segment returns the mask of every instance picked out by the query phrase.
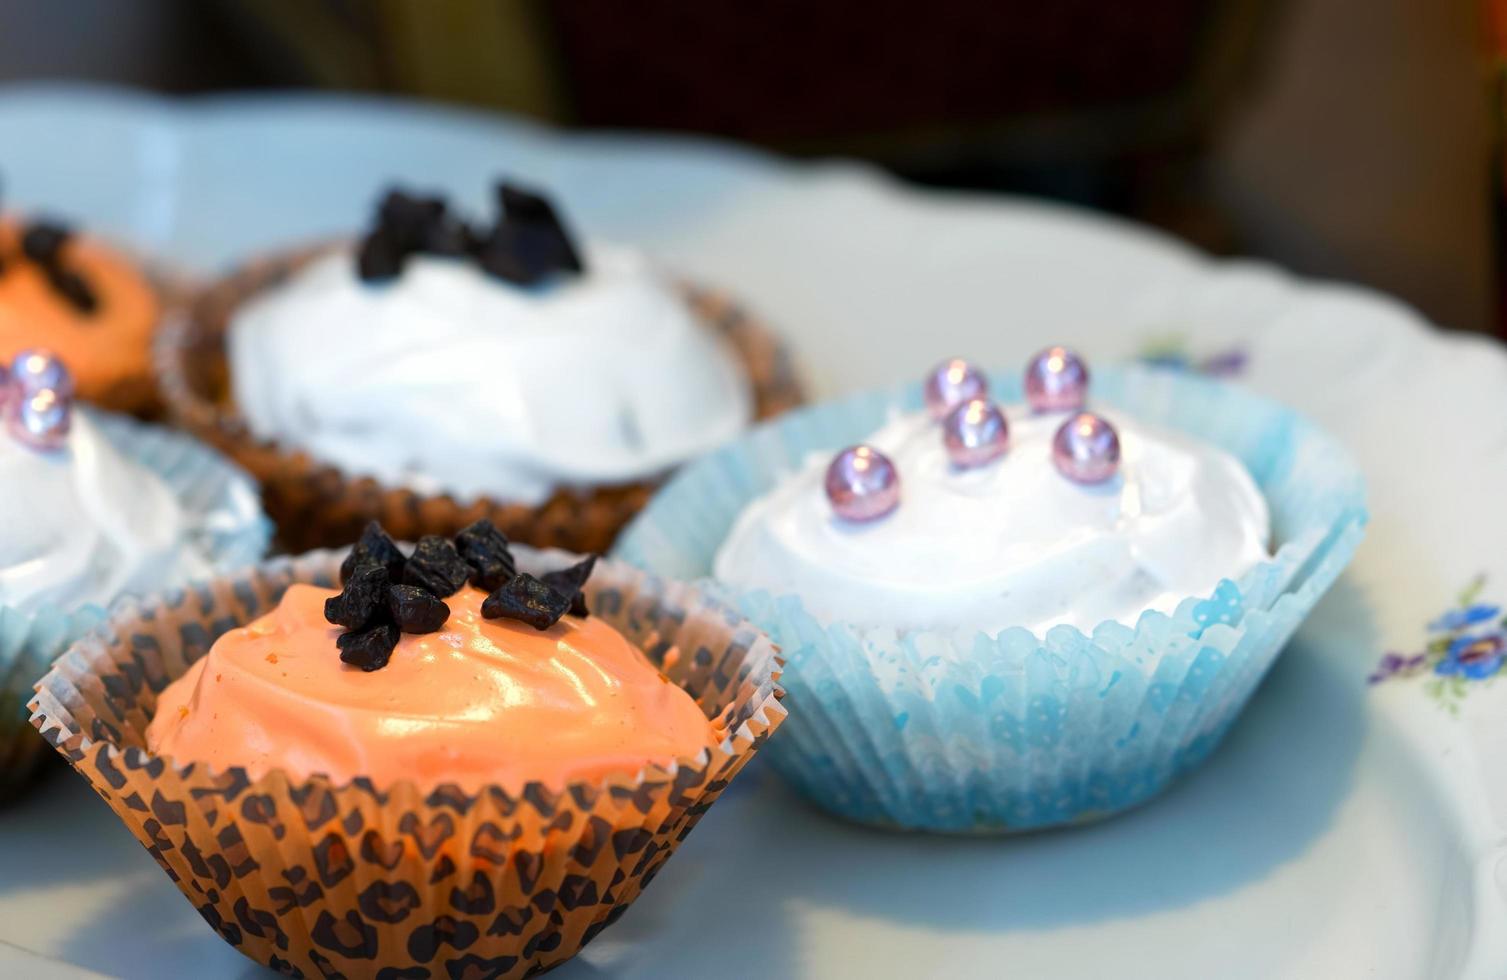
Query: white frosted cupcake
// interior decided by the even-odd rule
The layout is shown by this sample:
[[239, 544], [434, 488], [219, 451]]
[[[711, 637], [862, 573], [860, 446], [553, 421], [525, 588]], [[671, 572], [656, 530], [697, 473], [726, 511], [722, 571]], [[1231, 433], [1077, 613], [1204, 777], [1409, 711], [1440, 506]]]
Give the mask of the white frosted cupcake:
[[272, 261], [224, 282], [200, 301], [197, 317], [163, 340], [161, 363], [169, 400], [184, 423], [235, 454], [264, 481], [268, 508], [289, 548], [348, 542], [369, 519], [380, 519], [404, 537], [451, 532], [484, 515], [518, 539], [586, 550], [603, 547], [663, 473], [743, 431], [753, 418], [787, 408], [796, 398], [788, 369], [769, 337], [723, 303], [688, 291], [636, 250], [602, 241], [576, 245], [544, 198], [503, 183], [498, 221], [489, 228], [467, 225], [441, 199], [389, 192], [372, 229], [357, 245]]
[[260, 558], [271, 530], [261, 514], [252, 482], [208, 449], [179, 434], [115, 416], [78, 409], [71, 404], [72, 381], [61, 362], [34, 351], [18, 357], [0, 385], [4, 422], [0, 427], [0, 485], [5, 486], [7, 519], [0, 528], [0, 789], [14, 787], [26, 777], [41, 743], [27, 725], [24, 708], [33, 684], [57, 654], [102, 617], [104, 607], [122, 595], [171, 588]]
[[1087, 371], [1072, 353], [1053, 347], [1031, 362], [1024, 385], [995, 384], [992, 401], [982, 373], [956, 360], [937, 367], [919, 399], [914, 392], [860, 396], [795, 414], [688, 468], [624, 535], [619, 554], [666, 575], [712, 575], [785, 649], [791, 722], [771, 758], [805, 796], [846, 817], [887, 826], [957, 832], [1024, 830], [1104, 816], [1148, 799], [1211, 752], [1284, 642], [1353, 553], [1365, 515], [1360, 477], [1341, 449], [1288, 411], [1222, 385], [1153, 373], [1107, 372], [1088, 403]]

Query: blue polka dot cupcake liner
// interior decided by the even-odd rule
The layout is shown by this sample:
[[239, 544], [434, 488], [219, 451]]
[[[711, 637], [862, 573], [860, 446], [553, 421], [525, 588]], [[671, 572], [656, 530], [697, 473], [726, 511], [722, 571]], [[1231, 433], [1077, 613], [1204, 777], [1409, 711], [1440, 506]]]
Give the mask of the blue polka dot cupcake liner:
[[[1230, 385], [1154, 369], [1130, 368], [1099, 372], [1091, 401], [1219, 445], [1242, 460], [1270, 503], [1275, 554], [1237, 579], [1221, 581], [1210, 595], [1188, 597], [1170, 614], [1147, 610], [1133, 627], [1109, 620], [1086, 633], [1070, 626], [1055, 626], [1041, 638], [1020, 627], [989, 634], [968, 629], [906, 631], [814, 618], [798, 597], [708, 585], [769, 633], [784, 650], [789, 721], [768, 749], [771, 764], [802, 796], [830, 812], [855, 821], [892, 828], [955, 833], [1009, 833], [1096, 820], [1144, 803], [1211, 755], [1292, 635], [1352, 558], [1368, 519], [1363, 477], [1345, 449], [1309, 420], [1286, 408]], [[742, 509], [815, 453], [829, 453], [865, 438], [897, 410], [920, 410], [921, 390], [911, 387], [856, 395], [787, 415], [683, 469], [651, 502], [619, 540], [615, 555], [668, 578], [709, 578], [715, 554]], [[1008, 404], [1022, 401], [1020, 384], [996, 373], [995, 397]]]
[[[166, 482], [188, 515], [192, 546], [210, 557], [214, 573], [219, 573], [256, 562], [266, 553], [272, 526], [262, 514], [254, 481], [216, 452], [180, 432], [95, 410], [88, 410], [91, 420], [118, 451], [146, 467]], [[35, 683], [62, 652], [105, 618], [104, 608], [90, 604], [69, 608], [50, 606], [28, 609], [0, 603], [0, 796], [14, 795], [24, 786], [47, 747], [29, 723], [28, 703]]]

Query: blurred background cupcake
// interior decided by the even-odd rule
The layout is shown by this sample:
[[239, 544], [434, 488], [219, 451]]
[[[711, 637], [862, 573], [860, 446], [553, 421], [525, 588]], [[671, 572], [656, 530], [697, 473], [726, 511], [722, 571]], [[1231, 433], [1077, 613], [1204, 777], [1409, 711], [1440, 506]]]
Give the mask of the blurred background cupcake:
[[54, 351], [69, 367], [78, 397], [111, 410], [151, 417], [159, 408], [151, 361], [153, 335], [163, 317], [169, 288], [161, 277], [156, 279], [130, 256], [99, 239], [77, 232], [68, 224], [52, 218], [0, 211], [0, 357], [8, 361], [24, 350], [39, 349]]
[[729, 301], [678, 282], [634, 249], [605, 242], [577, 242], [547, 198], [506, 182], [498, 186], [496, 221], [477, 225], [452, 212], [444, 199], [393, 189], [382, 198], [368, 231], [354, 244], [307, 248], [265, 258], [203, 291], [186, 319], [164, 332], [158, 352], [160, 378], [172, 413], [183, 425], [229, 453], [257, 476], [282, 544], [291, 550], [350, 542], [368, 521], [379, 520], [401, 539], [454, 531], [485, 516], [516, 541], [602, 551], [670, 469], [800, 401], [788, 360], [771, 335]]
[[271, 532], [259, 509], [254, 483], [215, 453], [184, 435], [122, 417], [73, 405], [70, 376], [61, 361], [47, 355], [23, 352], [4, 370], [0, 393], [5, 423], [0, 429], [0, 481], [7, 489], [7, 518], [0, 532], [0, 791], [15, 790], [30, 772], [43, 744], [27, 726], [25, 706], [35, 682], [67, 645], [100, 620], [106, 606], [123, 594], [180, 585], [260, 558]]
[[783, 647], [792, 720], [770, 758], [805, 797], [849, 819], [896, 828], [968, 833], [1020, 831], [1096, 819], [1148, 800], [1211, 753], [1287, 640], [1354, 553], [1366, 516], [1360, 474], [1339, 445], [1292, 412], [1219, 383], [1147, 369], [1108, 372], [1089, 389], [1087, 369], [1072, 352], [1053, 347], [1035, 358], [1021, 382], [994, 382], [962, 360], [939, 364], [923, 389], [861, 395], [791, 414], [682, 471], [623, 535], [618, 554], [663, 575], [711, 577]]

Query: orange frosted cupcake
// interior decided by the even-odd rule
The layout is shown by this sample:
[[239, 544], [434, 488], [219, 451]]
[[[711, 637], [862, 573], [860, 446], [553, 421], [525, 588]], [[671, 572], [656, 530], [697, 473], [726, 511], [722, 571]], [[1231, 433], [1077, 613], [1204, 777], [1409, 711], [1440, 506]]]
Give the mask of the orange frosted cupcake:
[[422, 540], [415, 557], [383, 565], [373, 555], [400, 556], [385, 534], [373, 524], [357, 544], [342, 591], [303, 583], [291, 586], [273, 611], [218, 638], [210, 652], [163, 692], [146, 735], [151, 752], [222, 769], [239, 765], [254, 779], [278, 769], [299, 780], [320, 774], [342, 784], [363, 776], [382, 786], [409, 779], [422, 785], [455, 784], [473, 793], [491, 783], [518, 789], [534, 781], [558, 791], [572, 781], [636, 774], [644, 768], [694, 756], [722, 741], [723, 732], [639, 650], [601, 617], [589, 617], [577, 586], [590, 574], [594, 558], [539, 578], [514, 571], [507, 542], [485, 521], [459, 535], [475, 553], [499, 555], [496, 569], [484, 576], [461, 558], [453, 543], [437, 537]]
[[529, 976], [563, 962], [621, 915], [783, 717], [777, 653], [767, 637], [692, 587], [661, 581], [623, 564], [511, 547], [495, 527], [480, 521], [451, 538], [424, 537], [408, 555], [373, 525], [349, 555], [318, 552], [117, 609], [107, 626], [74, 645], [37, 684], [30, 720], [93, 786], [220, 935], [251, 958], [291, 976]]
[[78, 394], [86, 400], [120, 411], [150, 415], [156, 403], [151, 360], [152, 337], [163, 311], [159, 292], [145, 273], [127, 256], [99, 240], [76, 234], [62, 224], [0, 216], [0, 358], [8, 359], [25, 350], [43, 348], [60, 356], [70, 367]]

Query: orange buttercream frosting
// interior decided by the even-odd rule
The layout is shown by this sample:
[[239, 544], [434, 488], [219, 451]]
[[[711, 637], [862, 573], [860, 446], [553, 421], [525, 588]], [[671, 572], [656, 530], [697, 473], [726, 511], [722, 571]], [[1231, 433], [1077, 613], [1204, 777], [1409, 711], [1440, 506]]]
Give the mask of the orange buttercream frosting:
[[0, 218], [0, 358], [8, 362], [22, 349], [41, 347], [58, 354], [71, 371], [77, 392], [86, 399], [102, 398], [118, 380], [148, 376], [152, 334], [160, 314], [158, 297], [145, 276], [125, 256], [97, 240], [77, 234], [68, 240], [61, 251], [62, 265], [84, 277], [99, 303], [91, 313], [79, 310], [55, 290], [40, 267], [20, 256], [21, 224], [12, 218]]
[[210, 652], [163, 692], [147, 732], [148, 748], [155, 753], [218, 767], [243, 766], [253, 778], [280, 768], [296, 780], [320, 772], [341, 783], [363, 775], [381, 787], [406, 778], [421, 786], [455, 783], [471, 791], [492, 783], [514, 792], [535, 779], [553, 788], [611, 773], [635, 774], [644, 765], [695, 756], [722, 737], [686, 692], [665, 678], [638, 648], [602, 619], [567, 617], [543, 632], [511, 620], [483, 619], [484, 591], [468, 586], [446, 599], [452, 614], [439, 632], [402, 636], [387, 666], [369, 673], [341, 662], [335, 643], [340, 630], [324, 620], [324, 603], [335, 591], [302, 584], [291, 586], [274, 611], [217, 639]]

